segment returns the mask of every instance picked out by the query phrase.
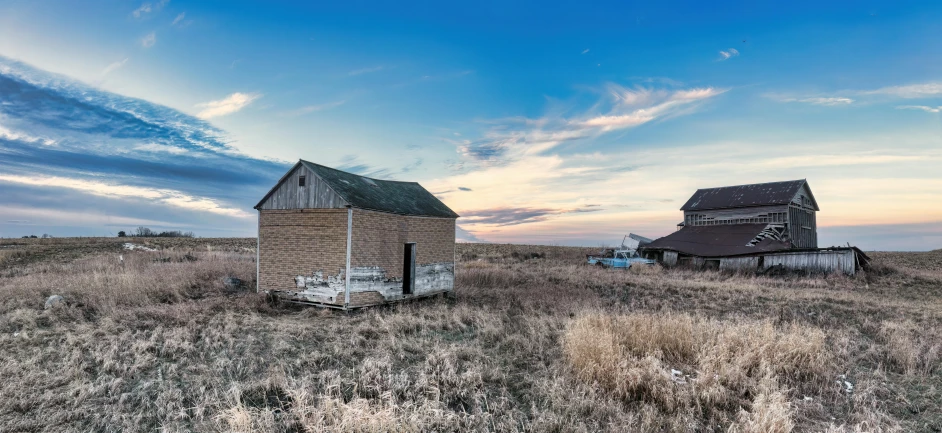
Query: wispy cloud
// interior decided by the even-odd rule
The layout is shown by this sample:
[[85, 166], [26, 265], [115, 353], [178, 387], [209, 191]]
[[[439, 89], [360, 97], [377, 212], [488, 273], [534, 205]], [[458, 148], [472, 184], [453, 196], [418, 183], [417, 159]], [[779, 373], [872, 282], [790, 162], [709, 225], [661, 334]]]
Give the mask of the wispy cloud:
[[805, 103], [824, 106], [833, 106], [848, 105], [854, 103], [856, 100], [846, 97], [804, 97], [800, 98], [771, 95], [766, 95], [771, 98], [783, 102], [794, 102]]
[[256, 159], [243, 155], [230, 146], [225, 132], [198, 118], [161, 105], [100, 90], [61, 76], [47, 73], [0, 55], [0, 88], [8, 90], [0, 93], [0, 175], [6, 177], [0, 182], [4, 203], [0, 210], [4, 219], [24, 219], [70, 231], [49, 231], [54, 234], [106, 234], [99, 230], [107, 224], [138, 220], [171, 222], [204, 235], [248, 234], [256, 225], [243, 216], [290, 165], [282, 162]]
[[936, 97], [942, 95], [942, 83], [938, 82], [925, 83], [897, 86], [892, 86], [861, 92], [860, 93], [866, 95], [885, 95], [908, 99], [924, 98], [929, 97]]
[[458, 187], [458, 190], [463, 191], [469, 192], [474, 190], [470, 189], [472, 188], [462, 187]]
[[161, 9], [169, 3], [169, 0], [161, 0], [155, 3], [145, 2], [131, 13], [136, 18], [141, 18], [153, 12], [159, 11]]
[[156, 34], [157, 33], [153, 31], [143, 37], [140, 41], [143, 48], [149, 48], [155, 45], [157, 40]]
[[348, 74], [350, 76], [354, 76], [371, 73], [378, 72], [386, 69], [386, 66], [379, 65], [381, 66], [368, 67], [349, 71]]
[[326, 110], [333, 108], [338, 107], [346, 103], [345, 99], [327, 103], [309, 105], [293, 110], [284, 113], [284, 115], [289, 116], [298, 116], [315, 112]]
[[355, 155], [349, 154], [351, 155], [346, 155], [341, 158], [336, 168], [364, 176], [380, 179], [389, 180], [393, 180], [393, 173], [388, 169], [372, 166], [362, 161]]
[[730, 48], [727, 50], [723, 50], [719, 51], [720, 58], [719, 59], [720, 61], [724, 61], [737, 56], [740, 54], [738, 50], [734, 48]]
[[465, 224], [479, 224], [497, 226], [504, 226], [525, 224], [530, 223], [544, 221], [555, 215], [570, 213], [591, 212], [600, 211], [601, 209], [582, 208], [568, 209], [538, 208], [520, 207], [522, 208], [496, 208], [471, 211], [466, 211], [462, 213], [462, 219]]
[[186, 14], [185, 12], [181, 12], [181, 13], [177, 15], [174, 19], [171, 24], [173, 26], [177, 26], [177, 25], [182, 23], [185, 18]]
[[197, 104], [196, 107], [202, 109], [197, 113], [197, 117], [204, 119], [208, 119], [223, 116], [234, 113], [244, 108], [263, 95], [256, 93], [246, 93], [236, 92], [220, 100]]
[[142, 199], [150, 201], [158, 201], [167, 205], [188, 210], [213, 213], [233, 217], [238, 217], [242, 218], [252, 216], [247, 212], [236, 208], [226, 207], [215, 200], [205, 197], [194, 196], [178, 191], [170, 189], [150, 188], [116, 184], [72, 178], [50, 176], [46, 177], [9, 175], [0, 174], [0, 182], [14, 183], [31, 186], [62, 188], [69, 189], [97, 196], [130, 199]]
[[409, 173], [416, 170], [423, 165], [424, 159], [419, 157], [415, 157], [412, 162], [401, 168], [401, 173]]
[[174, 155], [181, 155], [189, 152], [189, 150], [185, 148], [181, 147], [163, 144], [155, 143], [146, 143], [134, 147], [135, 150], [140, 151], [159, 153], [166, 153]]
[[[942, 82], [930, 82], [896, 86], [890, 86], [869, 90], [844, 90], [835, 95], [796, 96], [792, 95], [771, 93], [764, 96], [780, 102], [797, 102], [828, 106], [836, 106], [854, 104], [859, 100], [865, 102], [878, 102], [890, 99], [913, 99], [936, 98], [942, 96]], [[928, 111], [934, 110], [931, 106], [915, 105], [907, 105], [896, 108], [918, 109]]]
[[727, 90], [712, 87], [694, 88], [674, 91], [641, 87], [627, 88], [613, 84], [608, 86], [608, 99], [599, 103], [592, 111], [568, 117], [547, 117], [536, 119], [510, 119], [486, 132], [479, 140], [464, 140], [455, 143], [460, 154], [470, 161], [486, 165], [503, 164], [523, 156], [545, 152], [565, 142], [583, 139], [613, 131], [636, 127], [654, 120], [680, 114], [702, 102], [721, 94]]
[[47, 145], [52, 145], [56, 144], [55, 140], [33, 136], [23, 132], [19, 132], [11, 130], [0, 124], [0, 139], [15, 141], [19, 141], [27, 143], [41, 143]]
[[107, 66], [103, 69], [101, 74], [102, 76], [107, 75], [112, 72], [122, 67], [126, 64], [129, 59], [125, 57], [125, 59], [112, 63]]
[[139, 18], [145, 15], [150, 13], [152, 10], [152, 5], [149, 3], [144, 3], [137, 9], [132, 12], [132, 14], [135, 18]]
[[942, 106], [933, 107], [929, 106], [913, 105], [906, 106], [898, 106], [897, 109], [911, 109], [920, 110], [931, 113], [938, 113], [942, 112]]
[[586, 54], [591, 50], [587, 48], [587, 49], [584, 50], [580, 53], [582, 54]]

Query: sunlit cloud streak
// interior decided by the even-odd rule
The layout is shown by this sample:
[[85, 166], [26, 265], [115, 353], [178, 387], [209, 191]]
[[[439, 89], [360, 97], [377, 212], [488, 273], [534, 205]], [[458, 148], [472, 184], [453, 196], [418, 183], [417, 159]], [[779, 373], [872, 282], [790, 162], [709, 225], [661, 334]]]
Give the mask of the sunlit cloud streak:
[[262, 96], [261, 94], [253, 93], [245, 93], [237, 92], [231, 94], [225, 98], [218, 100], [197, 104], [196, 107], [200, 109], [196, 116], [202, 119], [208, 119], [223, 116], [237, 112], [243, 109]]

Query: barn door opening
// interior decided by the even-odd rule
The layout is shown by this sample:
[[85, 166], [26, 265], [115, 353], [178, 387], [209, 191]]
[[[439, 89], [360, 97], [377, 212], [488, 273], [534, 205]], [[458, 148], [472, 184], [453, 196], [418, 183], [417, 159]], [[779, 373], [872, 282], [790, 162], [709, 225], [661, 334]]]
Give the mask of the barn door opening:
[[413, 294], [415, 285], [416, 251], [416, 243], [404, 243], [403, 266], [403, 295], [408, 295]]

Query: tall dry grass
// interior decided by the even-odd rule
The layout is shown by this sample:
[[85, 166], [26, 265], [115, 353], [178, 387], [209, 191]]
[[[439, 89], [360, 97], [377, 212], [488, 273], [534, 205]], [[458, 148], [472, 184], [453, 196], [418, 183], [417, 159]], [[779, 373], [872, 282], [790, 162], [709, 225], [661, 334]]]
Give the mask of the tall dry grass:
[[18, 308], [29, 308], [42, 304], [46, 296], [62, 295], [71, 305], [81, 307], [87, 314], [114, 315], [129, 307], [141, 307], [158, 304], [169, 304], [206, 297], [223, 291], [223, 278], [234, 277], [244, 280], [245, 288], [254, 290], [255, 268], [253, 255], [225, 252], [167, 252], [123, 251], [119, 253], [103, 254], [71, 261], [46, 261], [32, 265], [24, 274], [0, 280], [0, 311]]
[[791, 431], [793, 424], [789, 400], [785, 396], [788, 386], [818, 396], [832, 396], [835, 388], [831, 380], [835, 371], [834, 355], [829, 351], [823, 331], [796, 325], [777, 327], [767, 321], [720, 322], [682, 314], [654, 314], [638, 313], [614, 316], [609, 314], [594, 313], [576, 319], [564, 336], [564, 350], [575, 375], [586, 383], [595, 384], [628, 404], [649, 403], [668, 416], [677, 417], [676, 424], [702, 423], [697, 429], [715, 429], [732, 422], [740, 408], [747, 408], [736, 424], [746, 431], [755, 431], [756, 426], [765, 431]]
[[930, 375], [939, 371], [942, 365], [942, 330], [937, 327], [920, 326], [908, 320], [901, 322], [887, 321], [882, 323], [879, 336], [884, 342], [884, 355], [888, 364], [906, 374], [913, 375]]
[[[934, 431], [942, 426], [942, 381], [936, 344], [942, 324], [940, 279], [908, 270], [934, 258], [923, 254], [890, 271], [853, 277], [791, 275], [771, 277], [655, 267], [616, 271], [581, 266], [586, 249], [498, 245], [459, 245], [455, 296], [348, 313], [270, 305], [255, 294], [223, 291], [222, 278], [232, 275], [254, 285], [254, 240], [146, 240], [157, 252], [125, 251], [117, 240], [57, 240], [49, 243], [0, 240], [0, 246], [16, 242], [17, 259], [0, 265], [0, 426], [9, 431], [478, 431], [539, 432], [708, 431]], [[43, 310], [45, 297], [62, 293], [70, 303], [64, 308]], [[579, 353], [579, 369], [570, 353]]]

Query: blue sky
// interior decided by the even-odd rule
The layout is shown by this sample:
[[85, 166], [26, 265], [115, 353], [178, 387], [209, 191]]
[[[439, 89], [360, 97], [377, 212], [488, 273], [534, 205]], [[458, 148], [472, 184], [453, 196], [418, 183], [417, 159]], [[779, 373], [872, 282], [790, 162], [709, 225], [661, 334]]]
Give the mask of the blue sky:
[[461, 215], [462, 239], [576, 245], [612, 244], [630, 231], [652, 236], [667, 235], [681, 218], [678, 207], [699, 187], [807, 178], [819, 202], [819, 236], [822, 245], [853, 243], [867, 249], [930, 249], [942, 247], [942, 43], [942, 4], [884, 2], [759, 4], [755, 2], [589, 3], [474, 2], [469, 4], [344, 2], [301, 4], [286, 2], [89, 1], [85, 2], [0, 0], [0, 192], [0, 234], [107, 235], [136, 227], [191, 230], [202, 236], [254, 236], [256, 222], [252, 206], [294, 161], [300, 158], [381, 178], [419, 181]]

